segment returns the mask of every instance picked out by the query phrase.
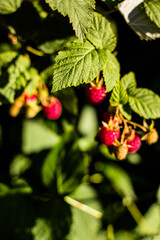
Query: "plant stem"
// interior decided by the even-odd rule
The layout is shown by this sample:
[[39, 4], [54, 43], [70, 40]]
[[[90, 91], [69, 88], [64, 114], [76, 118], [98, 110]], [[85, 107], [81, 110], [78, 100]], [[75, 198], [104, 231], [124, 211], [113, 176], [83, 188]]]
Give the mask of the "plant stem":
[[115, 239], [114, 236], [114, 230], [113, 225], [109, 224], [107, 228], [107, 239], [110, 240], [114, 240]]
[[96, 84], [98, 84], [99, 83], [100, 73], [101, 72], [99, 72], [96, 78]]
[[146, 127], [143, 126], [139, 124], [126, 119], [125, 120], [123, 116], [122, 115], [123, 114], [120, 114], [121, 116], [122, 121], [123, 119], [124, 124], [126, 124], [126, 122], [134, 126], [136, 126], [140, 128], [145, 132], [147, 131]]
[[39, 56], [43, 56], [44, 55], [43, 52], [40, 51], [35, 49], [30, 46], [26, 46], [26, 48], [27, 50], [35, 55]]
[[76, 200], [68, 196], [65, 196], [64, 199], [68, 204], [77, 208], [80, 209], [80, 210], [85, 212], [99, 219], [102, 218], [102, 214], [101, 212], [94, 209], [84, 204], [83, 204]]
[[123, 203], [127, 208], [133, 218], [141, 230], [141, 231], [145, 233], [145, 234], [150, 231], [150, 227], [148, 225], [145, 219], [138, 208], [136, 204], [132, 201], [125, 201], [125, 198], [123, 202]]

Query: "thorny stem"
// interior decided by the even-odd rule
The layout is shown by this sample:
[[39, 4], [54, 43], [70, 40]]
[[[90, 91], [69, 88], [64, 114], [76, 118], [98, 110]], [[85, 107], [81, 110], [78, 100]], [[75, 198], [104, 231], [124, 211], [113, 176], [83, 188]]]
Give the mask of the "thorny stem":
[[99, 219], [101, 219], [103, 215], [102, 214], [101, 212], [94, 209], [84, 204], [83, 204], [76, 200], [68, 196], [65, 196], [64, 199], [68, 204], [77, 208], [95, 217]]

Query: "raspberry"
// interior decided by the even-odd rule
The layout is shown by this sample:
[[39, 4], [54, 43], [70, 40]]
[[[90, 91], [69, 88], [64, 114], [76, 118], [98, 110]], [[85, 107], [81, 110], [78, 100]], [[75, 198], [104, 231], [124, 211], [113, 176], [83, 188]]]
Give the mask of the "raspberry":
[[120, 131], [118, 130], [112, 130], [108, 129], [104, 126], [102, 126], [100, 130], [99, 135], [101, 142], [102, 143], [105, 145], [109, 146], [113, 144], [115, 140], [119, 138], [120, 134]]
[[24, 101], [26, 105], [29, 105], [35, 102], [36, 102], [38, 95], [37, 97], [37, 93], [35, 93], [30, 96], [26, 93], [23, 94], [24, 97]]
[[139, 136], [140, 135], [135, 134], [135, 136], [132, 141], [127, 141], [128, 148], [128, 152], [130, 153], [134, 153], [138, 151], [141, 146], [141, 140]]
[[115, 150], [115, 155], [118, 160], [122, 160], [125, 159], [128, 153], [128, 146], [123, 144], [121, 145], [116, 147]]
[[62, 112], [62, 107], [60, 101], [56, 98], [52, 96], [49, 96], [51, 97], [47, 97], [42, 103], [43, 107], [43, 112], [45, 116], [49, 119], [50, 119], [54, 120], [59, 118]]
[[89, 103], [93, 105], [97, 105], [101, 103], [102, 103], [106, 96], [106, 89], [103, 85], [101, 88], [95, 88], [91, 86], [88, 86], [86, 89], [86, 98]]

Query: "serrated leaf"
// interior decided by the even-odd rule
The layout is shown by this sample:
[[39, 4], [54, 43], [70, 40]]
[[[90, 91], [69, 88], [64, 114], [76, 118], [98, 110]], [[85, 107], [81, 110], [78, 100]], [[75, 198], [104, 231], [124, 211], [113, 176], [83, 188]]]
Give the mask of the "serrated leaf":
[[156, 25], [154, 22], [153, 23], [142, 8], [142, 4], [143, 0], [126, 0], [124, 1], [118, 5], [118, 7], [121, 13], [124, 17], [129, 26], [142, 38], [146, 40], [152, 40], [158, 38], [160, 38], [160, 30]]
[[105, 164], [104, 173], [106, 176], [111, 182], [116, 191], [120, 194], [121, 197], [128, 197], [132, 199], [132, 201], [135, 197], [135, 193], [134, 190], [130, 177], [126, 171], [122, 168], [119, 166], [115, 164]]
[[105, 53], [107, 54], [105, 64], [103, 67], [103, 74], [106, 87], [106, 91], [108, 92], [111, 91], [116, 84], [120, 77], [120, 66], [118, 61], [115, 56], [108, 51]]
[[97, 13], [94, 13], [93, 18], [92, 24], [88, 31], [87, 35], [87, 39], [91, 42], [94, 43], [92, 44], [98, 48], [102, 49], [104, 48], [109, 50], [112, 51], [115, 49], [116, 45], [116, 37], [111, 27], [111, 25], [109, 21], [104, 17], [101, 15]]
[[0, 77], [1, 82], [0, 93], [1, 95], [11, 103], [13, 103], [15, 98], [16, 92], [16, 90], [20, 90], [26, 86], [27, 82], [29, 79], [29, 74], [27, 74], [28, 69], [30, 65], [30, 61], [28, 57], [21, 55], [20, 54], [13, 63], [11, 63], [7, 69], [3, 71]]
[[1, 0], [0, 3], [0, 14], [9, 14], [14, 12], [20, 7], [22, 2], [24, 1], [22, 0]]
[[160, 1], [158, 0], [144, 0], [144, 5], [146, 13], [155, 24], [160, 28]]
[[127, 103], [123, 105], [121, 104], [119, 105], [119, 109], [122, 114], [126, 119], [131, 120], [132, 116], [132, 111], [130, 107], [128, 101]]
[[127, 103], [128, 99], [128, 95], [124, 87], [120, 81], [119, 80], [117, 84], [114, 88], [111, 95], [110, 100], [110, 104], [113, 106], [119, 106], [117, 105], [121, 104], [123, 105]]
[[132, 96], [129, 96], [129, 102], [131, 109], [142, 117], [146, 118], [147, 119], [155, 119], [160, 117], [160, 97], [152, 91], [148, 89], [142, 88], [137, 88], [132, 94]]
[[79, 41], [75, 41], [72, 43], [68, 44], [68, 48], [66, 50], [59, 52], [58, 56], [56, 57], [55, 62], [53, 74], [53, 86], [52, 90], [53, 92], [64, 88], [73, 86], [77, 86], [83, 83], [88, 83], [94, 79], [102, 68], [106, 60], [106, 55], [105, 51], [101, 50], [102, 49], [96, 50], [94, 47], [90, 42], [86, 41], [84, 44]]
[[94, 7], [95, 9], [95, 0], [80, 0], [82, 1], [76, 0], [64, 0], [66, 1], [60, 0], [46, 0], [47, 4], [48, 2], [50, 6], [53, 10], [57, 10], [56, 9], [62, 14], [69, 17], [70, 21], [72, 24], [76, 34], [80, 40], [85, 40], [85, 34], [86, 34], [91, 23], [93, 12]]
[[129, 73], [124, 75], [121, 79], [121, 81], [126, 90], [129, 96], [131, 94], [135, 91], [137, 85], [135, 77], [135, 74], [132, 72]]
[[39, 49], [46, 54], [52, 54], [60, 50], [64, 47], [66, 43], [72, 40], [73, 40], [74, 37], [67, 37], [69, 38], [62, 39], [58, 39], [50, 41], [47, 41], [43, 43], [38, 46]]

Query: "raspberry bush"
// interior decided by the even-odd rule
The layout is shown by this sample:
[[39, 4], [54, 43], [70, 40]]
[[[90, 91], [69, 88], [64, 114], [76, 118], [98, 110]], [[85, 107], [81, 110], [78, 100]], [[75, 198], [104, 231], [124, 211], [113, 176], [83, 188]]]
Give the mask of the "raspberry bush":
[[37, 240], [154, 240], [160, 239], [160, 207], [159, 168], [160, 146], [159, 140], [160, 108], [159, 59], [160, 49], [160, 0], [63, 0], [0, 0], [0, 7], [0, 157], [1, 161], [0, 176], [0, 238], [5, 239], [22, 240], [26, 239]]

